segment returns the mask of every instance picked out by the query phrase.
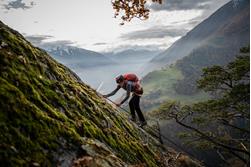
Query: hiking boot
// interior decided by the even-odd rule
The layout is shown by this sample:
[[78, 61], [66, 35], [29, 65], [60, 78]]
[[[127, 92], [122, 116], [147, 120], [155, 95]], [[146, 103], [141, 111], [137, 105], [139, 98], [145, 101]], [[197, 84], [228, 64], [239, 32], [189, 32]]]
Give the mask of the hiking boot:
[[136, 122], [136, 118], [135, 117], [131, 117], [130, 120], [130, 121], [135, 122]]
[[143, 127], [144, 126], [148, 124], [146, 123], [148, 122], [144, 121], [140, 123], [139, 126], [139, 127]]

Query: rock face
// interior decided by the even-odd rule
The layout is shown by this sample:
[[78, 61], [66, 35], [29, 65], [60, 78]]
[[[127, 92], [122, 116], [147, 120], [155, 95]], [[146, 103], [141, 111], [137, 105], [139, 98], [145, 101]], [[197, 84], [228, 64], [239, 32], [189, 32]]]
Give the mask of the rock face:
[[[164, 166], [165, 159], [174, 160], [176, 152], [170, 152], [163, 148], [160, 150], [159, 143], [152, 138], [144, 132], [128, 122], [124, 115], [118, 112], [109, 104], [87, 85], [86, 85], [72, 72], [64, 66], [58, 63], [53, 59], [44, 51], [34, 47], [17, 32], [0, 22], [0, 132], [0, 164], [4, 166], [108, 166], [115, 167], [131, 165], [151, 166]], [[175, 160], [171, 165], [176, 166]], [[159, 155], [167, 155], [164, 157]]]

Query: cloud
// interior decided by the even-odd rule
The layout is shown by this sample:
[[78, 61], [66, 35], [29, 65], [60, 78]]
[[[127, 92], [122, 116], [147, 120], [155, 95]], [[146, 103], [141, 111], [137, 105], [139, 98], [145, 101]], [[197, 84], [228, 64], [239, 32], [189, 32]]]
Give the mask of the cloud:
[[149, 8], [153, 10], [153, 12], [164, 11], [170, 11], [168, 12], [177, 11], [186, 11], [199, 10], [202, 12], [200, 16], [197, 17], [197, 19], [200, 23], [201, 20], [203, 20], [208, 17], [220, 7], [232, 0], [163, 0], [163, 2], [160, 6], [160, 4], [152, 3], [150, 4]]
[[58, 47], [66, 46], [70, 46], [75, 45], [75, 42], [74, 42], [70, 40], [63, 40], [49, 41], [47, 40], [51, 40], [55, 37], [48, 35], [28, 35], [30, 36], [26, 36], [24, 37], [34, 45], [41, 48], [46, 49], [50, 49]]
[[194, 20], [190, 20], [190, 22], [188, 22], [188, 25], [190, 25], [194, 27], [196, 25], [200, 23], [200, 20], [196, 19], [192, 19]]
[[29, 35], [24, 37], [30, 41], [38, 43], [42, 43], [42, 41], [47, 40], [51, 38], [53, 38], [53, 36], [47, 35]]
[[131, 49], [132, 50], [143, 50], [154, 51], [158, 52], [162, 51], [161, 47], [162, 48], [166, 46], [163, 44], [148, 44], [144, 45], [130, 44], [125, 44], [123, 45], [119, 45], [113, 48], [111, 48], [107, 50], [103, 51], [103, 53], [110, 52], [121, 52], [125, 50]]
[[174, 11], [175, 10], [184, 10], [201, 9], [208, 9], [212, 3], [218, 3], [214, 0], [163, 0], [163, 4], [159, 5], [160, 4], [153, 3], [150, 5], [150, 9], [157, 11], [162, 10]]
[[74, 44], [74, 42], [73, 41], [67, 40], [59, 40], [55, 41], [47, 42], [43, 43], [46, 44], [53, 46], [51, 45], [58, 46], [66, 46], [64, 45], [69, 46]]
[[92, 44], [96, 46], [100, 45], [104, 45], [108, 44], [103, 42], [100, 42]]
[[40, 47], [47, 50], [53, 49], [59, 47], [65, 47], [75, 45], [75, 42], [68, 40], [59, 40], [55, 41], [45, 42], [41, 43], [39, 47]]
[[185, 29], [175, 28], [168, 26], [161, 26], [157, 27], [153, 27], [148, 29], [142, 30], [140, 30], [136, 31], [121, 35], [120, 38], [128, 40], [143, 39], [153, 39], [157, 38], [174, 37], [182, 36], [188, 31]]
[[53, 38], [53, 36], [47, 35], [26, 35], [24, 34], [26, 39], [32, 43], [34, 45], [38, 47], [42, 47], [44, 43], [44, 41], [48, 40], [52, 38]]
[[[169, 12], [164, 14], [162, 19], [167, 19], [165, 15], [177, 17], [179, 19], [170, 19], [164, 24], [160, 25], [154, 24], [156, 25], [147, 29], [139, 30], [120, 35], [120, 39], [127, 40], [140, 40], [145, 41], [149, 39], [153, 41], [160, 40], [165, 40], [165, 38], [169, 38], [166, 40], [171, 40], [173, 38], [177, 38], [183, 36], [189, 31], [210, 15], [216, 10], [230, 0], [219, 0], [215, 1], [211, 0], [164, 0], [164, 3], [157, 8], [157, 4], [150, 6], [154, 9], [159, 10], [159, 11], [151, 11], [159, 16], [162, 12]], [[165, 10], [161, 12], [160, 10]]]
[[22, 2], [24, 0], [14, 0], [16, 1], [11, 1], [6, 4], [3, 5], [4, 8], [8, 10], [13, 9], [23, 9], [23, 10], [32, 8], [35, 4], [32, 0], [28, 6], [26, 3]]

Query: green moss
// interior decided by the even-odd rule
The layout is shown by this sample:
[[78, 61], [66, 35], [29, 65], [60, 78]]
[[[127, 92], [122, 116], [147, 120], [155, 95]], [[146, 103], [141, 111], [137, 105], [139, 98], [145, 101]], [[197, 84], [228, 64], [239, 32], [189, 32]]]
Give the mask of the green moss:
[[[88, 86], [78, 81], [71, 71], [48, 56], [45, 52], [31, 46], [21, 35], [5, 26], [0, 21], [0, 36], [9, 45], [0, 50], [0, 144], [0, 163], [9, 166], [31, 166], [34, 162], [38, 163], [42, 166], [57, 166], [60, 155], [66, 152], [84, 154], [83, 152], [79, 151], [86, 137], [99, 140], [109, 147], [117, 157], [130, 164], [135, 164], [144, 163], [148, 166], [159, 166], [154, 153], [148, 150], [154, 150], [154, 144], [146, 150], [142, 143], [143, 138], [138, 130], [125, 119], [125, 116], [114, 109], [105, 101], [97, 95], [97, 93]], [[102, 151], [96, 154], [103, 154]], [[104, 120], [108, 125], [104, 125]]]

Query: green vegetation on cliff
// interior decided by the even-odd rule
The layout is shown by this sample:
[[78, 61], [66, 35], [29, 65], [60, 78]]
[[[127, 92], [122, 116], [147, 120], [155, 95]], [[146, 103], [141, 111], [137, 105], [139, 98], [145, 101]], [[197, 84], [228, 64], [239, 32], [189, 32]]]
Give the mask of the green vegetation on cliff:
[[17, 32], [0, 22], [0, 164], [6, 166], [57, 166], [55, 165], [70, 166], [78, 158], [84, 157], [82, 160], [87, 163], [99, 166], [124, 166], [127, 164], [141, 164], [145, 166], [161, 166], [159, 157], [160, 153], [157, 149], [157, 142], [150, 138], [146, 146], [144, 142], [145, 137], [140, 130], [136, 128], [131, 124], [119, 113], [93, 90], [89, 86], [84, 84], [76, 75], [64, 66], [58, 63], [54, 60], [44, 51], [34, 47]]
[[[204, 160], [209, 163], [217, 161], [216, 158], [221, 159], [221, 162], [216, 165], [219, 166], [223, 166], [222, 163], [226, 166], [245, 166], [249, 164], [250, 144], [249, 140], [250, 128], [250, 47], [240, 48], [240, 52], [233, 61], [224, 66], [215, 65], [215, 66], [204, 68], [202, 76], [197, 82], [197, 87], [214, 95], [214, 98], [189, 105], [181, 105], [176, 102], [172, 102], [168, 101], [164, 103], [157, 109], [149, 113], [150, 116], [158, 119], [162, 119], [168, 123], [168, 127], [173, 127], [171, 131], [165, 132], [172, 136], [179, 134], [180, 142], [185, 142], [189, 148], [198, 148], [203, 149], [199, 152], [204, 156]], [[206, 156], [206, 152], [204, 152], [209, 150], [218, 156], [213, 160]]]

